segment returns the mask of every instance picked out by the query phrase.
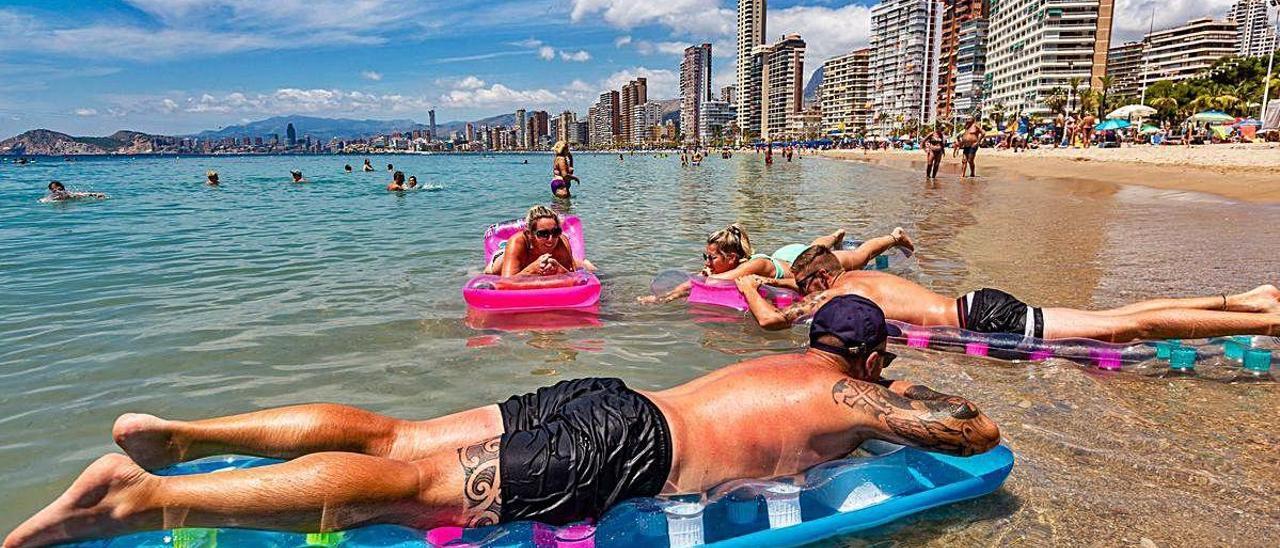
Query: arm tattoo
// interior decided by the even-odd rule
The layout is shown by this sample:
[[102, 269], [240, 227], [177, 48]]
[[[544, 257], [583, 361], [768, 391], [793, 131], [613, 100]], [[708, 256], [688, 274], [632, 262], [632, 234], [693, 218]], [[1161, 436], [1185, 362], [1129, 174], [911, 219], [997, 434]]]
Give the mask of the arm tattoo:
[[464, 497], [463, 517], [469, 527], [478, 527], [497, 524], [500, 520], [501, 506], [499, 483], [499, 453], [500, 437], [495, 437], [481, 443], [458, 449], [458, 456], [464, 475], [463, 493]]
[[825, 300], [825, 291], [821, 291], [805, 297], [798, 302], [780, 311], [787, 323], [794, 323], [800, 319], [813, 313]]
[[865, 416], [877, 431], [888, 436], [889, 441], [904, 443], [928, 450], [967, 456], [983, 451], [992, 446], [989, 434], [982, 432], [985, 421], [974, 421], [981, 415], [972, 404], [962, 398], [940, 394], [924, 387], [927, 392], [915, 392], [928, 397], [920, 399], [899, 396], [877, 385], [846, 378], [835, 382], [832, 391], [834, 401]]

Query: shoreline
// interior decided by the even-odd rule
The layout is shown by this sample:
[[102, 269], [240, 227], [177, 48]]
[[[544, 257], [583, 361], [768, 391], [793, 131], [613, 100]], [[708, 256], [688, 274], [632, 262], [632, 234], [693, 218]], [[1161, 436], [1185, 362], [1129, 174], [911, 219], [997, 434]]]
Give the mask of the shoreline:
[[[1160, 147], [1140, 146], [1115, 149], [1036, 149], [1015, 153], [1009, 150], [980, 149], [977, 158], [978, 173], [993, 169], [1004, 175], [1142, 186], [1164, 190], [1198, 192], [1244, 202], [1263, 204], [1280, 204], [1280, 146], [1275, 143], [1258, 144], [1202, 145], [1189, 148], [1177, 146]], [[846, 161], [856, 161], [906, 169], [924, 169], [925, 154], [921, 151], [844, 149], [819, 151], [819, 156]], [[948, 149], [941, 171], [948, 174], [959, 174], [959, 161]]]

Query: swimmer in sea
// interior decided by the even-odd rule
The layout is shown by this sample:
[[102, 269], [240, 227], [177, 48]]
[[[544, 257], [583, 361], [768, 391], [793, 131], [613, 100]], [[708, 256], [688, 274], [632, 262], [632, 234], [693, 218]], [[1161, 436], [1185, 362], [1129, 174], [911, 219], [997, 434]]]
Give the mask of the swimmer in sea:
[[394, 167], [391, 163], [387, 164], [387, 171], [392, 172], [390, 171], [394, 171]]
[[371, 164], [370, 160], [366, 158], [363, 162], [362, 170], [365, 172], [371, 172], [375, 171]]
[[571, 198], [570, 185], [574, 182], [580, 182], [579, 178], [574, 175], [574, 166], [573, 157], [568, 144], [564, 141], [558, 141], [553, 148], [555, 155], [553, 161], [553, 177], [550, 184], [553, 195], [559, 198]]
[[219, 177], [218, 173], [213, 170], [209, 170], [206, 174], [206, 185], [215, 187], [220, 185]]
[[[812, 245], [839, 247], [843, 245], [845, 230], [840, 230], [816, 239], [808, 245], [800, 244], [789, 244], [771, 254], [755, 253], [745, 228], [737, 224], [733, 224], [708, 236], [703, 254], [704, 268], [699, 274], [712, 279], [733, 280], [752, 275], [765, 276], [776, 281], [778, 285], [795, 289], [791, 268], [795, 257]], [[841, 250], [837, 252], [840, 261], [850, 269], [860, 269], [877, 256], [895, 247], [900, 247], [908, 254], [914, 251], [914, 243], [902, 228], [898, 227], [889, 235], [870, 239], [852, 250]], [[645, 304], [665, 303], [688, 296], [693, 282], [684, 282], [663, 296], [648, 295], [638, 298], [638, 302]]]
[[568, 239], [563, 233], [558, 215], [543, 205], [534, 205], [526, 213], [524, 230], [515, 234], [502, 244], [485, 270], [486, 274], [500, 275], [505, 278], [520, 276], [549, 276], [566, 273], [583, 268], [594, 271], [595, 267], [587, 259], [578, 260], [573, 257]]
[[957, 299], [937, 294], [917, 284], [885, 272], [846, 269], [826, 246], [813, 246], [801, 253], [792, 264], [795, 284], [805, 298], [780, 311], [758, 294], [758, 286], [774, 282], [759, 276], [740, 277], [737, 283], [758, 323], [764, 328], [773, 330], [788, 328], [795, 320], [815, 311], [828, 300], [843, 295], [856, 295], [875, 301], [890, 319], [918, 325], [955, 327], [982, 333], [1001, 333], [1048, 339], [1085, 338], [1118, 343], [1136, 340], [1200, 338], [1244, 334], [1280, 336], [1280, 290], [1271, 285], [1260, 286], [1246, 293], [1188, 298], [1165, 298], [1145, 301], [1109, 310], [1087, 310], [1033, 307], [1002, 291], [987, 288], [967, 293]]
[[67, 191], [62, 183], [56, 180], [51, 182], [46, 186], [50, 193], [40, 201], [51, 202], [55, 202], [82, 199], [105, 199], [109, 197], [106, 194], [97, 192], [75, 192]]
[[301, 171], [297, 170], [292, 170], [291, 173], [293, 183], [303, 183], [308, 181], [304, 179]]
[[[477, 527], [531, 519], [554, 525], [599, 518], [614, 504], [635, 497], [703, 493], [730, 480], [793, 476], [823, 463], [848, 456], [866, 440], [877, 439], [939, 453], [969, 457], [999, 445], [1000, 428], [971, 401], [908, 381], [881, 378], [896, 356], [887, 350], [888, 328], [882, 311], [868, 300], [851, 296], [834, 300], [815, 314], [805, 351], [756, 358], [730, 365], [664, 391], [637, 391], [618, 378], [569, 379], [525, 395], [428, 420], [405, 420], [335, 403], [303, 404], [188, 422], [129, 412], [117, 418], [111, 437], [126, 452], [107, 454], [88, 466], [61, 497], [13, 530], [4, 541], [5, 548], [24, 548], [173, 527], [236, 527], [298, 531], [335, 531], [377, 523], [398, 524], [423, 530], [442, 526]], [[232, 453], [288, 459], [280, 464], [208, 474], [163, 477], [150, 472], [179, 461]]]
[[353, 168], [350, 164], [346, 164], [344, 167], [344, 172], [349, 173], [353, 172]]
[[397, 171], [393, 173], [393, 181], [385, 188], [389, 191], [395, 191], [397, 192], [405, 190], [404, 181], [405, 183], [405, 177], [402, 171]]
[[407, 189], [412, 189], [418, 187], [418, 182], [415, 175], [408, 178], [408, 182], [406, 186]]

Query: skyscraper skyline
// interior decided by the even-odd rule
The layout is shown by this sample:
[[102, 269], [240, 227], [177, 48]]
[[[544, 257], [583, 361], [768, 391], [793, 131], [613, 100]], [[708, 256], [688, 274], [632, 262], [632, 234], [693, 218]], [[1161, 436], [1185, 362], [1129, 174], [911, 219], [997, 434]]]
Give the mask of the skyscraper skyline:
[[709, 42], [685, 48], [680, 70], [680, 116], [682, 132], [686, 142], [704, 142], [709, 136], [703, 135], [700, 115], [704, 103], [713, 99], [711, 93], [712, 47]]
[[758, 67], [753, 65], [757, 47], [765, 45], [766, 27], [766, 0], [739, 0], [737, 10], [736, 48], [737, 52], [736, 79], [736, 92], [739, 96], [738, 103], [738, 125], [742, 131], [759, 134], [759, 122]]

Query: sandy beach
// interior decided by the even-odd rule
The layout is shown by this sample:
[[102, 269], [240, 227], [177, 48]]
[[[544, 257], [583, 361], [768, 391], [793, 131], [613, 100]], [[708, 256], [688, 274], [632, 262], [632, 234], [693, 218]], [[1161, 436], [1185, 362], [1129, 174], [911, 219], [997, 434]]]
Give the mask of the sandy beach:
[[[1043, 148], [1017, 152], [984, 148], [979, 151], [977, 162], [979, 175], [990, 169], [1008, 177], [1034, 177], [1040, 179], [1066, 179], [1138, 185], [1162, 189], [1201, 192], [1247, 202], [1271, 204], [1280, 203], [1280, 143], [1205, 145], [1188, 147], [1143, 145], [1116, 149]], [[876, 151], [849, 150], [822, 151], [822, 156], [900, 167], [924, 167], [925, 154], [921, 151], [886, 150]], [[942, 173], [959, 173], [959, 160], [948, 152], [942, 168]]]

